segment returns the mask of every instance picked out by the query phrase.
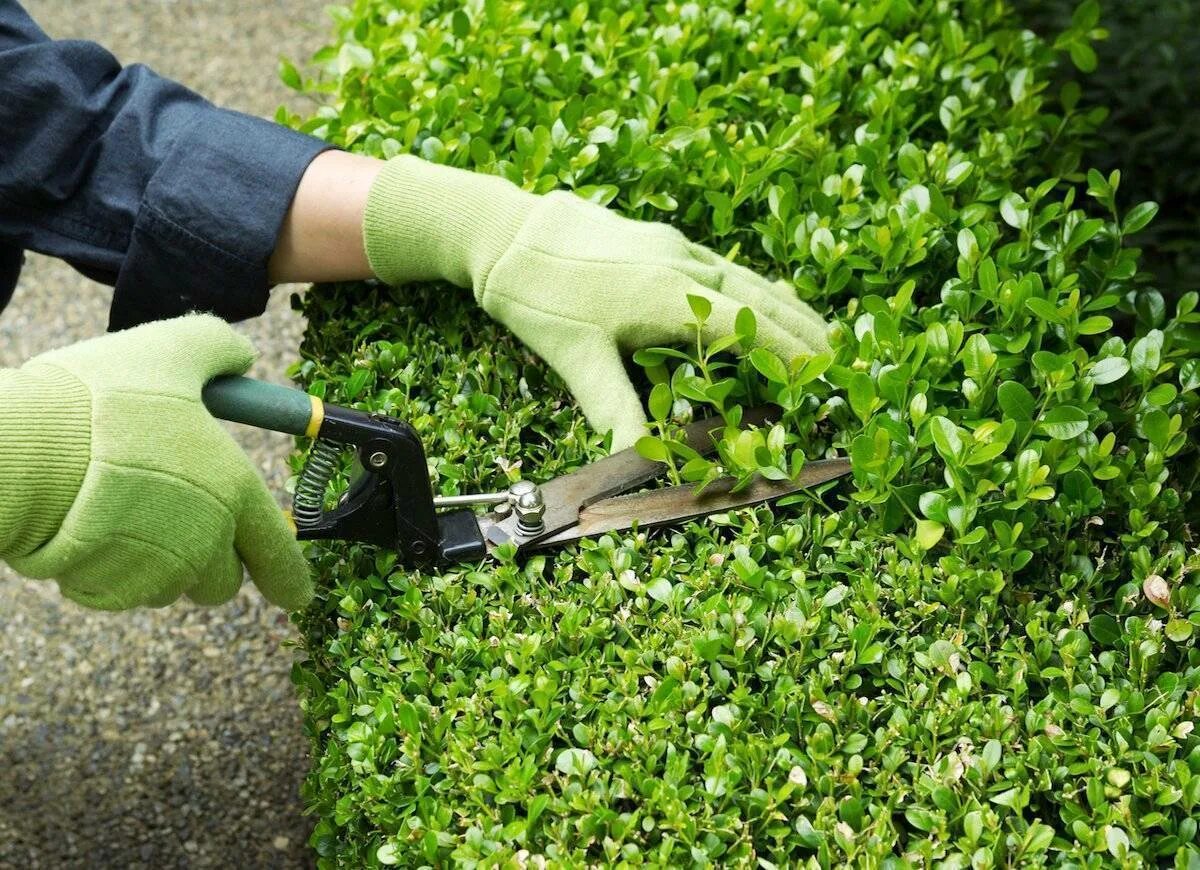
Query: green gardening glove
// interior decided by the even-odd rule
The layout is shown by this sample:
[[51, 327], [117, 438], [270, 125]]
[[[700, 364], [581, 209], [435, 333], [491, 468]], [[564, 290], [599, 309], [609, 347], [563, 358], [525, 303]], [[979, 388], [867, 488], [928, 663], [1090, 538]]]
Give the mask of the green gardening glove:
[[374, 274], [388, 283], [438, 279], [473, 289], [477, 302], [560, 374], [596, 430], [613, 432], [613, 450], [629, 446], [645, 432], [645, 412], [624, 368], [623, 355], [643, 346], [691, 341], [693, 317], [686, 296], [704, 296], [713, 307], [705, 327], [706, 341], [733, 333], [738, 309], [749, 306], [758, 318], [758, 341], [787, 360], [827, 349], [826, 324], [785, 282], [773, 283], [693, 242], [668, 225], [633, 221], [563, 190], [535, 196], [500, 178], [437, 165], [406, 155], [388, 161], [370, 190], [364, 220], [364, 244]]
[[213, 376], [244, 373], [254, 356], [250, 343], [217, 317], [192, 315], [101, 337], [35, 357], [18, 369], [0, 370], [0, 558], [26, 577], [57, 580], [64, 596], [90, 607], [111, 610], [166, 605], [183, 594], [200, 603], [215, 604], [233, 598], [243, 581], [243, 562], [266, 599], [289, 610], [303, 606], [313, 594], [308, 565], [286, 520], [249, 459], [201, 403], [201, 389]]

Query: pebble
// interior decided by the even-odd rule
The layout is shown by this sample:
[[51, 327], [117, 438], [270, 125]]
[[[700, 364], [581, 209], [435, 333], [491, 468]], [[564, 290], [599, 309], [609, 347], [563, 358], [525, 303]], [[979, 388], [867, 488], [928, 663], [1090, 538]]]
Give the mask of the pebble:
[[[294, 633], [287, 621], [249, 586], [225, 607], [203, 608], [183, 603], [165, 609], [116, 614], [87, 611], [61, 598], [54, 583], [26, 581], [0, 568], [0, 799], [0, 867], [222, 868], [232, 866], [281, 868], [312, 867], [311, 819], [303, 814], [298, 790], [308, 765], [301, 715], [289, 678], [292, 653], [280, 645]], [[125, 62], [141, 61], [223, 105], [269, 118], [285, 100], [300, 112], [312, 110], [278, 82], [275, 68], [280, 54], [301, 61], [322, 45], [330, 28], [320, 0], [88, 0], [23, 0], [30, 13], [52, 36], [98, 40]], [[0, 366], [18, 365], [33, 354], [104, 332], [112, 290], [84, 279], [63, 263], [30, 254], [13, 301], [0, 317]], [[289, 305], [290, 287], [275, 288], [267, 314], [237, 327], [253, 339], [261, 355], [251, 374], [286, 384], [285, 367], [295, 360], [303, 323]], [[291, 438], [253, 430], [231, 428], [282, 502]]]

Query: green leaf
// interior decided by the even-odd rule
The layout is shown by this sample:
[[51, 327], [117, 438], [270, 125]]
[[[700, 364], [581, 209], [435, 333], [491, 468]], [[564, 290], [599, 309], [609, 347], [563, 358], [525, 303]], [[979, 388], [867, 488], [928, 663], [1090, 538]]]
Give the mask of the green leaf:
[[1094, 639], [1103, 646], [1114, 647], [1120, 642], [1122, 635], [1120, 624], [1111, 616], [1107, 614], [1095, 614], [1091, 619], [1088, 625], [1089, 631]]
[[550, 802], [550, 796], [546, 794], [537, 794], [530, 798], [527, 810], [527, 828], [532, 831], [541, 815], [544, 813]]
[[382, 865], [394, 865], [399, 863], [401, 859], [396, 845], [392, 843], [385, 843], [376, 850], [376, 858]]
[[1048, 825], [1038, 822], [1034, 822], [1026, 833], [1022, 850], [1022, 854], [1039, 854], [1048, 850], [1054, 840], [1055, 830]]
[[640, 438], [636, 441], [635, 446], [637, 453], [648, 460], [660, 462], [669, 462], [670, 452], [662, 440], [656, 437], [647, 435]]
[[739, 340], [744, 347], [749, 346], [754, 340], [757, 333], [757, 320], [753, 310], [748, 307], [743, 307], [738, 310], [735, 321], [735, 330]]
[[1088, 431], [1089, 421], [1087, 414], [1082, 409], [1072, 406], [1059, 406], [1044, 413], [1039, 422], [1038, 427], [1043, 433], [1056, 440], [1071, 440]]
[[1096, 70], [1098, 63], [1097, 55], [1090, 45], [1083, 42], [1073, 42], [1069, 47], [1069, 53], [1072, 60], [1076, 67], [1081, 71], [1085, 73], [1091, 73]]
[[589, 750], [581, 748], [568, 748], [563, 750], [556, 756], [555, 767], [559, 772], [568, 775], [585, 775], [596, 767], [596, 759], [593, 753]]
[[1096, 361], [1089, 370], [1088, 376], [1096, 385], [1103, 385], [1113, 383], [1120, 380], [1130, 369], [1130, 363], [1123, 357], [1108, 357]]
[[668, 579], [660, 577], [651, 581], [646, 587], [646, 592], [649, 597], [658, 602], [666, 602], [670, 600], [674, 588]]
[[934, 443], [938, 451], [947, 462], [956, 463], [963, 452], [963, 443], [956, 427], [949, 419], [941, 416], [935, 416], [930, 419], [930, 429]]
[[930, 520], [917, 520], [916, 540], [923, 550], [930, 550], [940, 541], [944, 533], [945, 528], [941, 523]]
[[665, 193], [655, 193], [644, 196], [643, 200], [655, 208], [662, 211], [673, 211], [677, 209], [678, 205], [678, 201], [670, 195]]
[[876, 397], [875, 385], [869, 376], [862, 372], [855, 372], [851, 378], [848, 390], [848, 400], [857, 417], [865, 423], [870, 418]]
[[1001, 199], [1000, 206], [1000, 213], [1003, 220], [1010, 226], [1017, 229], [1022, 229], [1027, 225], [1029, 213], [1028, 206], [1020, 195], [1014, 192], [1010, 192]]
[[904, 810], [905, 818], [912, 827], [923, 832], [932, 832], [937, 826], [937, 820], [935, 815], [927, 810], [917, 807], [910, 807]]
[[688, 294], [686, 298], [689, 306], [697, 321], [701, 323], [705, 322], [711, 314], [712, 308], [712, 303], [705, 297], [693, 294]]
[[1145, 382], [1155, 375], [1161, 363], [1161, 354], [1164, 336], [1161, 330], [1155, 329], [1149, 331], [1146, 335], [1136, 341], [1131, 348], [1130, 362], [1133, 373]]
[[648, 401], [648, 406], [652, 419], [660, 422], [665, 421], [670, 417], [674, 400], [669, 385], [665, 383], [658, 383], [653, 386]]
[[1135, 234], [1148, 225], [1158, 213], [1159, 207], [1156, 202], [1142, 202], [1131, 209], [1126, 216], [1121, 230], [1125, 234]]
[[1189, 640], [1192, 636], [1194, 628], [1191, 622], [1186, 619], [1180, 618], [1173, 618], [1167, 624], [1165, 630], [1168, 638], [1174, 642], [1179, 643], [1183, 643]]
[[756, 347], [749, 353], [749, 359], [756, 370], [771, 382], [781, 384], [787, 384], [789, 379], [787, 367], [773, 352], [761, 347]]
[[1006, 381], [1000, 385], [997, 391], [997, 400], [1006, 417], [1019, 422], [1032, 421], [1036, 407], [1036, 401], [1028, 389], [1020, 383], [1015, 381]]
[[452, 15], [452, 32], [456, 39], [465, 39], [470, 33], [470, 20], [464, 11], [460, 9], [456, 9]]
[[301, 90], [303, 86], [302, 78], [298, 70], [288, 59], [280, 57], [278, 68], [278, 74], [281, 81], [288, 87], [295, 90]]

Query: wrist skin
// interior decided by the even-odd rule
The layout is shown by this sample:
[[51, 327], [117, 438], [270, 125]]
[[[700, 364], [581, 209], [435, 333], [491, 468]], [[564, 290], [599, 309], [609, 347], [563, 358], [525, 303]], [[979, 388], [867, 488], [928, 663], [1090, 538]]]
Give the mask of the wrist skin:
[[437, 165], [408, 154], [386, 161], [330, 150], [317, 156], [302, 176], [267, 267], [270, 283], [350, 281], [376, 277], [392, 285], [421, 280], [442, 280], [474, 291], [478, 300], [483, 279], [510, 242], [538, 198], [500, 177]]
[[271, 283], [304, 283], [363, 280], [374, 276], [365, 252], [362, 229], [368, 193], [385, 163], [381, 160], [334, 150], [321, 153], [312, 161], [302, 177], [295, 196], [284, 219], [275, 249], [268, 263], [268, 277]]

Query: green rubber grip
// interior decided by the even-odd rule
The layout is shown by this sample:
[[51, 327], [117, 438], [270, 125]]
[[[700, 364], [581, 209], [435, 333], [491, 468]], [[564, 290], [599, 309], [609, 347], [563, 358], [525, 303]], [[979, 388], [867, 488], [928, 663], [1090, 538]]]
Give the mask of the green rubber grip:
[[209, 412], [217, 418], [289, 434], [316, 437], [312, 428], [319, 429], [323, 413], [321, 400], [302, 391], [240, 376], [225, 376], [214, 379], [203, 388], [202, 399]]

